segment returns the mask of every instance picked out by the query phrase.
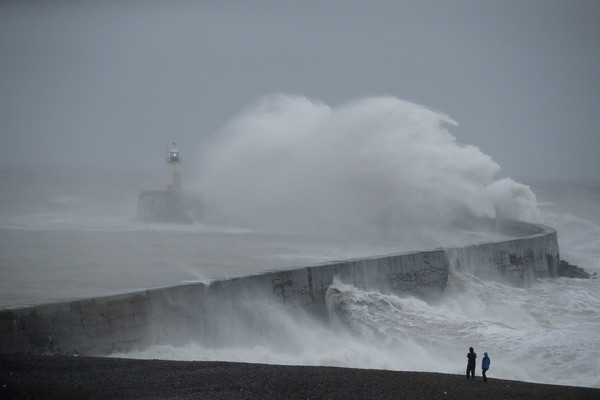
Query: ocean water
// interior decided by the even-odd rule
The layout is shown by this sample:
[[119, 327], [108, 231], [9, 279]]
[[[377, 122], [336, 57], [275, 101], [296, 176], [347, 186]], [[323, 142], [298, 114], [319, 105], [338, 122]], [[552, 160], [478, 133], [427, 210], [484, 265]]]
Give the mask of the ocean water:
[[[162, 172], [0, 169], [0, 305], [4, 307], [130, 291], [188, 281], [205, 281], [325, 261], [435, 247], [468, 244], [490, 234], [454, 231], [451, 223], [469, 215], [509, 218], [544, 223], [558, 230], [561, 258], [586, 269], [587, 273], [600, 272], [600, 184], [569, 182], [516, 182], [511, 179], [496, 179], [501, 167], [475, 147], [459, 144], [450, 132], [454, 123], [450, 118], [417, 105], [390, 98], [364, 99], [334, 108], [302, 98], [285, 96], [267, 98], [236, 116], [218, 135], [218, 140], [198, 156], [203, 162], [185, 166], [184, 186], [201, 193], [207, 205], [205, 217], [192, 225], [148, 224], [135, 220], [138, 191], [163, 188], [168, 182]], [[529, 289], [480, 280], [466, 273], [452, 272], [445, 294], [435, 301], [363, 291], [336, 280], [327, 293], [330, 321], [326, 324], [298, 314], [290, 315], [276, 305], [257, 301], [242, 305], [255, 323], [240, 330], [232, 341], [219, 347], [206, 347], [192, 337], [186, 346], [161, 345], [114, 356], [187, 360], [215, 360], [465, 373], [467, 348], [474, 347], [480, 358], [487, 351], [492, 361], [488, 377], [600, 388], [600, 279], [538, 279]]]

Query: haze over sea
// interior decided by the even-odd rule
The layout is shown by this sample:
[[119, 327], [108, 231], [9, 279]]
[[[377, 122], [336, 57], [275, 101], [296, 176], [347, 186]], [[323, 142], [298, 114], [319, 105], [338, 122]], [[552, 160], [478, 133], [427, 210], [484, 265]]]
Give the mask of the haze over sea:
[[[501, 167], [476, 147], [458, 143], [451, 132], [456, 122], [442, 113], [391, 96], [360, 99], [334, 107], [298, 96], [275, 95], [266, 97], [233, 118], [198, 155], [194, 149], [182, 148], [185, 188], [200, 193], [207, 206], [203, 219], [192, 225], [146, 224], [135, 220], [137, 193], [144, 189], [163, 189], [167, 177], [153, 171], [2, 169], [0, 177], [0, 306], [14, 306], [77, 297], [91, 297], [189, 281], [202, 281], [332, 260], [468, 243], [481, 238], [480, 233], [452, 231], [452, 223], [473, 215], [506, 218], [547, 224], [558, 230], [561, 258], [586, 269], [589, 273], [600, 272], [600, 182], [516, 182], [510, 178], [497, 179]], [[255, 323], [225, 347], [208, 348], [194, 341], [192, 332], [187, 346], [159, 345], [117, 356], [193, 360], [219, 360], [465, 373], [467, 348], [473, 345], [480, 358], [485, 350], [493, 360], [488, 376], [557, 384], [600, 387], [600, 289], [599, 279], [539, 279], [530, 289], [479, 280], [468, 274], [453, 272], [444, 296], [438, 302], [364, 291], [336, 281], [327, 295], [333, 321], [327, 325], [283, 313], [271, 304], [245, 304]], [[157, 163], [162, 163], [161, 144], [157, 146]]]

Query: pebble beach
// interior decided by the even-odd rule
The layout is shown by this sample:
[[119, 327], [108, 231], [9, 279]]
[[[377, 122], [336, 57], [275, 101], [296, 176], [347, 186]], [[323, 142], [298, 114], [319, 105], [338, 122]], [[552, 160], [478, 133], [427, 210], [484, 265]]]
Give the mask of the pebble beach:
[[54, 355], [13, 354], [0, 356], [0, 398], [5, 399], [383, 399], [545, 399], [600, 399], [600, 388], [563, 386], [494, 379], [492, 371], [488, 372], [488, 383], [483, 383], [480, 375], [474, 380], [467, 380], [465, 376], [437, 373], [372, 370], [314, 366], [290, 366], [242, 363], [150, 360]]

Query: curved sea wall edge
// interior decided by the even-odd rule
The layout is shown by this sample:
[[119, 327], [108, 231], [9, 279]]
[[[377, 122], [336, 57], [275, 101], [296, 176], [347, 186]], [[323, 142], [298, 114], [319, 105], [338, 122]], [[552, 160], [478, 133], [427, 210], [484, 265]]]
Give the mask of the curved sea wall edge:
[[[190, 283], [144, 290], [132, 293], [43, 304], [34, 306], [0, 309], [0, 353], [24, 352], [54, 354], [104, 355], [146, 348], [154, 344], [182, 345], [194, 341], [209, 346], [228, 345], [243, 328], [262, 323], [251, 314], [255, 304], [270, 304], [301, 317], [327, 318], [326, 293], [334, 278], [361, 289], [398, 294], [406, 293], [424, 297], [437, 296], [443, 293], [452, 269], [471, 273], [482, 279], [506, 281], [517, 286], [529, 286], [539, 277], [554, 277], [558, 276], [559, 254], [557, 234], [555, 230], [546, 226], [506, 220], [478, 220], [488, 228], [509, 235], [515, 239], [477, 243], [462, 247], [410, 252], [325, 263], [205, 283]], [[268, 327], [254, 327], [252, 329], [268, 333]], [[260, 305], [255, 308], [269, 310]]]

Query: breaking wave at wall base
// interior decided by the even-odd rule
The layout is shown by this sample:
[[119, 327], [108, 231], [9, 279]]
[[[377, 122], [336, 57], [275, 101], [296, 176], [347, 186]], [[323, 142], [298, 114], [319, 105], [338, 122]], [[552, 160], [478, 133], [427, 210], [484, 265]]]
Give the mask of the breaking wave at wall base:
[[[335, 366], [376, 369], [425, 371], [464, 374], [468, 346], [474, 346], [480, 358], [485, 350], [493, 359], [493, 370], [487, 375], [499, 378], [558, 384], [599, 387], [598, 370], [595, 361], [597, 344], [593, 328], [594, 321], [586, 321], [595, 309], [580, 309], [581, 304], [593, 304], [585, 299], [578, 299], [593, 281], [583, 281], [576, 283], [581, 287], [579, 292], [567, 291], [556, 297], [556, 281], [541, 281], [533, 288], [521, 289], [495, 282], [482, 281], [469, 274], [453, 273], [444, 296], [433, 302], [409, 295], [401, 296], [363, 290], [338, 281], [330, 286], [327, 297], [330, 319], [326, 322], [311, 318], [296, 309], [293, 313], [270, 302], [257, 301], [242, 305], [251, 322], [232, 324], [218, 327], [229, 333], [232, 328], [237, 334], [231, 341], [220, 346], [208, 346], [191, 338], [185, 345], [177, 346], [165, 344], [151, 346], [144, 350], [112, 355], [131, 358], [186, 360], [215, 360], [277, 364]], [[540, 300], [540, 304], [531, 301], [532, 296]], [[586, 331], [580, 328], [590, 325]]]

